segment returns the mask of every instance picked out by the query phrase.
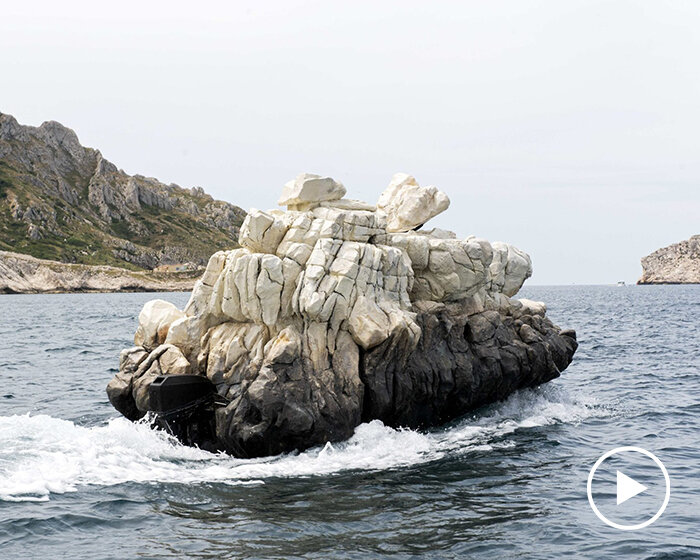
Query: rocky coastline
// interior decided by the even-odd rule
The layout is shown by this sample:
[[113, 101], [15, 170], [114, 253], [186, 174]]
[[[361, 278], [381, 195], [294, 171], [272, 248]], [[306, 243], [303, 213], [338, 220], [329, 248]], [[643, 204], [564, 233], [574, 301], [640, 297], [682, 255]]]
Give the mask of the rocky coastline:
[[[379, 418], [386, 425], [420, 428], [441, 424], [485, 404], [502, 399], [517, 389], [535, 386], [555, 378], [570, 364], [577, 346], [575, 331], [560, 329], [546, 317], [546, 304], [514, 297], [533, 270], [530, 257], [516, 247], [471, 236], [461, 240], [452, 232], [421, 227], [449, 206], [449, 197], [434, 187], [422, 187], [411, 175], [396, 173], [376, 205], [344, 198], [346, 187], [331, 178], [304, 173], [285, 185], [279, 204], [288, 210], [250, 211], [239, 231], [240, 248], [213, 254], [184, 311], [162, 300], [147, 302], [140, 314], [133, 347], [121, 352], [119, 370], [106, 389], [114, 407], [133, 421], [160, 410], [154, 389], [173, 376], [192, 376], [211, 385], [211, 399], [184, 419], [185, 427], [176, 434], [186, 443], [248, 457], [288, 452], [348, 438], [359, 423]], [[173, 430], [167, 418], [158, 425]], [[199, 426], [212, 427], [207, 437]]]
[[177, 291], [191, 291], [196, 281], [201, 276], [202, 270], [183, 273], [161, 273], [150, 271], [133, 271], [121, 268], [102, 265], [98, 266], [65, 263], [37, 258], [14, 252], [0, 251], [0, 294], [25, 294], [81, 292], [132, 292], [139, 291], [154, 292]]
[[21, 125], [11, 115], [0, 113], [0, 250], [30, 255], [40, 259], [87, 265], [105, 265], [118, 268], [151, 270], [161, 266], [185, 264], [204, 266], [212, 253], [220, 249], [237, 247], [238, 231], [246, 213], [235, 205], [214, 199], [200, 187], [186, 188], [141, 175], [130, 175], [106, 159], [99, 150], [83, 146], [74, 131], [55, 121], [48, 121], [37, 127]]
[[694, 235], [689, 239], [660, 249], [641, 259], [641, 263], [643, 270], [642, 276], [637, 283], [641, 285], [648, 284], [700, 284], [700, 235]]

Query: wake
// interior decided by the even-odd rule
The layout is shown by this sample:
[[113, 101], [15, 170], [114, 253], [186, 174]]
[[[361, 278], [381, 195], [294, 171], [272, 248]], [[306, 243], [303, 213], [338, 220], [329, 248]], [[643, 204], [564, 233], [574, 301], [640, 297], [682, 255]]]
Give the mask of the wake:
[[299, 453], [254, 459], [240, 459], [181, 445], [165, 433], [153, 430], [145, 423], [132, 423], [123, 418], [116, 418], [101, 426], [87, 427], [46, 415], [25, 415], [0, 417], [0, 501], [48, 501], [51, 495], [78, 491], [81, 486], [93, 485], [110, 486], [128, 482], [143, 483], [186, 483], [263, 484], [266, 478], [329, 475], [345, 471], [374, 471], [410, 466], [477, 451], [486, 451], [514, 445], [505, 437], [516, 430], [563, 423], [580, 423], [591, 417], [608, 415], [608, 411], [594, 403], [571, 397], [561, 387], [549, 386], [517, 392], [502, 403], [488, 407], [445, 428], [426, 432], [390, 428], [377, 420], [358, 426], [350, 439], [342, 443], [328, 444]]

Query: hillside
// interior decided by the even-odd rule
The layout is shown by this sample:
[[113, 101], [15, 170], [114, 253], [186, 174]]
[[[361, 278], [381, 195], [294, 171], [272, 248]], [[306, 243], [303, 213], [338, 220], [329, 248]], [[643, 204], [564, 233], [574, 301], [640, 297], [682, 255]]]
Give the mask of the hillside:
[[700, 235], [695, 235], [689, 239], [660, 249], [641, 259], [643, 274], [637, 284], [693, 284], [700, 283]]
[[0, 249], [68, 263], [117, 266], [134, 270], [151, 269], [164, 264], [191, 263], [203, 266], [214, 251], [237, 247], [238, 230], [246, 213], [240, 207], [214, 199], [198, 187], [186, 189], [173, 184], [166, 185], [153, 178], [138, 175], [130, 176], [107, 160], [95, 149], [83, 147], [74, 131], [52, 120], [35, 127], [21, 125], [10, 115], [0, 113]]

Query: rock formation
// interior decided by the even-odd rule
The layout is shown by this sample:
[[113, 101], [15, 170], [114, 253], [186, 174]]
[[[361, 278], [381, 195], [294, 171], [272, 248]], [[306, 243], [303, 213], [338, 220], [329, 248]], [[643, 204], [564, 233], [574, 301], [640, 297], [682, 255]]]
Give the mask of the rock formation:
[[215, 250], [237, 246], [238, 231], [246, 212], [231, 204], [215, 200], [199, 187], [187, 189], [174, 184], [166, 185], [153, 178], [139, 175], [130, 176], [103, 157], [99, 150], [83, 147], [74, 131], [54, 121], [45, 122], [40, 127], [22, 126], [12, 116], [0, 113], [0, 249], [68, 263], [117, 266], [135, 269], [151, 269], [164, 264], [192, 263], [203, 266]]
[[18, 253], [0, 251], [0, 294], [15, 293], [99, 292], [144, 291], [190, 291], [202, 271], [182, 273], [159, 273], [148, 271], [132, 271], [116, 267], [69, 264], [36, 258]]
[[660, 249], [641, 259], [643, 273], [637, 284], [695, 284], [700, 283], [700, 235], [695, 235], [689, 239]]
[[346, 189], [334, 179], [305, 174], [286, 185], [280, 202], [289, 205], [288, 210], [250, 211], [241, 228], [238, 249], [214, 253], [183, 312], [163, 300], [148, 302], [141, 313], [134, 347], [121, 352], [119, 371], [106, 390], [114, 407], [133, 420], [151, 410], [148, 387], [159, 375], [195, 374], [208, 377], [219, 395], [213, 410], [217, 447], [240, 456], [275, 454], [348, 438], [359, 423], [376, 418], [391, 426], [423, 427], [443, 423], [481, 405], [504, 398], [516, 389], [538, 385], [559, 376], [570, 362], [577, 346], [574, 331], [562, 331], [546, 318], [544, 303], [512, 299], [532, 272], [530, 256], [512, 246], [472, 237], [458, 239], [454, 233], [437, 229], [416, 231], [424, 222], [449, 207], [449, 198], [434, 187], [421, 188], [412, 176], [397, 173], [376, 206], [342, 197]]

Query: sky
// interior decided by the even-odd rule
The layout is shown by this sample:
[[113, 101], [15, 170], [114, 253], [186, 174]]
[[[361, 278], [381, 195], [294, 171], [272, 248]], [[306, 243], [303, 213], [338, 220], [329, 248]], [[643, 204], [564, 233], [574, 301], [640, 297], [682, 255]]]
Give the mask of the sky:
[[100, 149], [104, 156], [130, 174], [138, 173], [187, 187], [201, 186], [213, 196], [247, 208], [274, 208], [284, 183], [302, 171], [331, 176], [345, 184], [349, 197], [374, 203], [395, 172], [410, 172], [421, 185], [435, 185], [450, 196], [451, 207], [427, 225], [513, 244], [531, 254], [535, 271], [529, 284], [598, 284], [635, 281], [641, 274], [640, 258], [656, 249], [700, 233], [700, 4], [696, 1], [605, 0], [450, 2], [377, 1], [163, 2], [151, 1], [87, 2], [63, 1], [4, 2], [0, 19], [0, 110], [31, 126], [53, 119], [75, 130], [83, 144]]

